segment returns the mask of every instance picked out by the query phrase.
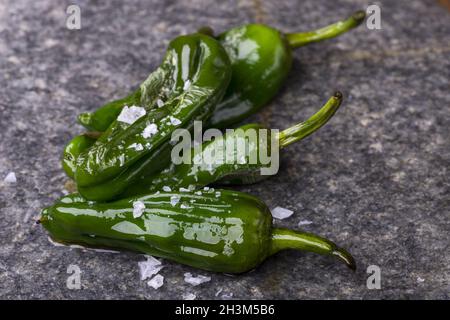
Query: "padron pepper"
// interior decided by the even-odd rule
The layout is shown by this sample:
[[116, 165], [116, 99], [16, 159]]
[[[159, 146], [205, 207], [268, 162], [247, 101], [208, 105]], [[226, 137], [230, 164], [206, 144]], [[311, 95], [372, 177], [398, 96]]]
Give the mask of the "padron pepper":
[[[259, 110], [269, 102], [279, 90], [287, 76], [292, 64], [292, 49], [304, 46], [308, 44], [336, 37], [358, 26], [365, 19], [365, 12], [357, 11], [348, 18], [317, 30], [305, 32], [285, 34], [269, 26], [261, 24], [250, 24], [230, 29], [217, 37], [229, 55], [232, 68], [232, 77], [224, 97], [209, 120], [206, 127], [213, 128], [225, 128], [233, 125]], [[90, 130], [104, 131], [117, 116], [124, 105], [136, 104], [139, 96], [139, 89], [126, 98], [107, 104], [92, 113], [84, 113], [79, 116], [79, 122]], [[213, 31], [209, 28], [203, 28], [198, 31], [212, 36]]]
[[[156, 82], [151, 87], [151, 91], [157, 94], [144, 95], [150, 102], [144, 104], [150, 107], [131, 122], [121, 121], [120, 116], [111, 124], [94, 145], [80, 154], [76, 161], [75, 181], [79, 187], [89, 188], [108, 183], [119, 177], [129, 179], [133, 174], [133, 170], [142, 166], [142, 162], [149, 158], [153, 158], [152, 162], [147, 164], [146, 172], [153, 170], [157, 172], [162, 165], [161, 160], [164, 156], [161, 151], [170, 156], [170, 147], [169, 142], [172, 132], [177, 128], [191, 129], [194, 121], [207, 119], [213, 111], [215, 106], [222, 98], [231, 76], [231, 70], [228, 56], [220, 44], [215, 39], [199, 33], [190, 35], [178, 37], [171, 42], [163, 63], [164, 68], [157, 69]], [[160, 101], [160, 107], [153, 107]], [[173, 91], [167, 92], [171, 86]]]
[[268, 257], [283, 249], [293, 249], [335, 256], [352, 269], [356, 268], [353, 257], [345, 250], [328, 240], [312, 234], [280, 228], [273, 228], [271, 213], [264, 203], [255, 197], [241, 192], [225, 190], [217, 190], [212, 192], [159, 193], [121, 200], [110, 203], [94, 203], [86, 201], [81, 197], [76, 195], [66, 196], [52, 206], [43, 210], [40, 221], [50, 234], [51, 238], [57, 242], [95, 247], [129, 250], [164, 258], [205, 270], [229, 273], [243, 273], [256, 267]]
[[[262, 161], [261, 155], [271, 155], [272, 142], [268, 133], [265, 137], [260, 137], [260, 130], [266, 128], [258, 124], [247, 124], [214, 139], [203, 143], [200, 149], [193, 147], [187, 155], [188, 160], [178, 164], [172, 164], [164, 170], [156, 174], [148, 176], [144, 175], [132, 185], [129, 186], [121, 196], [126, 197], [154, 192], [165, 189], [175, 191], [181, 188], [193, 190], [215, 183], [222, 184], [243, 184], [257, 182], [269, 176], [261, 174], [261, 169], [271, 165], [266, 161]], [[342, 104], [342, 94], [337, 91], [324, 105], [318, 112], [305, 121], [284, 130], [273, 138], [277, 140], [275, 146], [282, 149], [295, 142], [304, 139], [328, 122]], [[241, 153], [238, 152], [238, 139], [247, 139], [251, 137], [249, 133], [253, 134], [252, 140], [243, 140], [246, 145], [241, 145]], [[206, 158], [213, 161], [204, 161]], [[210, 156], [216, 154], [217, 158]], [[200, 159], [195, 162], [195, 158]]]

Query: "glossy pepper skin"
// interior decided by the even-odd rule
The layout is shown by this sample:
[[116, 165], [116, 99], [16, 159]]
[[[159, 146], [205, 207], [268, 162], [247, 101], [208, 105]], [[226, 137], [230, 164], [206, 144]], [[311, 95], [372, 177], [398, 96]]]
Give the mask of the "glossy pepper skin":
[[[259, 24], [250, 24], [230, 29], [217, 37], [229, 55], [232, 68], [232, 79], [224, 97], [209, 120], [207, 126], [211, 128], [225, 128], [233, 125], [259, 110], [269, 102], [276, 94], [286, 79], [292, 63], [292, 49], [316, 42], [336, 37], [358, 26], [365, 19], [365, 12], [357, 11], [346, 19], [317, 30], [305, 32], [284, 34], [270, 26]], [[79, 119], [80, 123], [91, 130], [104, 131], [109, 122], [116, 118], [124, 104], [119, 101], [108, 104], [94, 112], [81, 114]], [[212, 30], [207, 27], [199, 29], [199, 32], [210, 35], [214, 34]], [[127, 101], [128, 105], [135, 102]]]
[[[91, 148], [80, 154], [77, 160], [75, 179], [79, 187], [90, 187], [105, 183], [119, 176], [128, 170], [133, 170], [134, 165], [140, 165], [140, 161], [164, 149], [168, 145], [171, 134], [177, 128], [191, 129], [194, 120], [203, 120], [209, 117], [218, 101], [222, 98], [231, 76], [231, 70], [228, 57], [224, 50], [216, 40], [208, 36], [197, 34], [178, 37], [171, 42], [164, 63], [170, 65], [157, 77], [163, 79], [161, 83], [173, 83], [174, 90], [168, 94], [172, 96], [165, 101], [165, 96], [161, 96], [162, 104], [159, 108], [150, 108], [144, 115], [130, 125], [116, 120]], [[157, 131], [150, 136], [144, 134], [145, 129], [150, 125], [156, 125]], [[155, 169], [159, 163], [159, 159], [155, 158], [153, 163], [149, 165], [148, 169]], [[154, 91], [161, 92], [158, 86]]]
[[63, 168], [66, 173], [70, 178], [74, 178], [74, 173], [76, 169], [76, 159], [78, 158], [79, 154], [83, 152], [92, 146], [97, 140], [97, 138], [86, 134], [82, 134], [75, 137], [67, 144], [63, 151], [62, 164]]
[[231, 29], [217, 37], [223, 45], [230, 57], [232, 65], [232, 78], [224, 98], [217, 107], [213, 115], [209, 120], [208, 127], [217, 128], [227, 128], [255, 113], [268, 103], [276, 94], [286, 79], [292, 63], [292, 49], [316, 42], [335, 37], [359, 25], [364, 19], [365, 15], [364, 11], [358, 11], [346, 20], [338, 22], [318, 30], [302, 33], [284, 34], [270, 26], [259, 24], [250, 24]]
[[[281, 250], [288, 249], [303, 250], [336, 257], [355, 270], [355, 263], [351, 255], [345, 250], [338, 247], [330, 241], [312, 234], [272, 227], [272, 217], [268, 208], [262, 201], [248, 194], [226, 190], [220, 190], [207, 193], [161, 193], [126, 199], [110, 203], [91, 203], [76, 195], [67, 196], [52, 206], [43, 210], [40, 221], [55, 241], [69, 244], [73, 243], [88, 246], [130, 250], [172, 260], [179, 263], [210, 271], [230, 273], [243, 273], [256, 267], [268, 257]], [[146, 206], [141, 215], [133, 215], [133, 204], [138, 201]]]
[[[243, 184], [254, 183], [270, 176], [261, 174], [261, 168], [268, 167], [267, 161], [263, 164], [260, 158], [260, 154], [270, 154], [272, 146], [271, 141], [265, 137], [258, 137], [259, 129], [266, 129], [261, 124], [247, 124], [210, 142], [204, 142], [201, 150], [196, 152], [195, 148], [191, 149], [189, 163], [173, 164], [164, 170], [154, 175], [141, 177], [120, 196], [127, 197], [139, 194], [155, 192], [169, 186], [174, 192], [180, 188], [197, 189], [212, 184]], [[282, 131], [275, 138], [279, 141], [274, 145], [282, 149], [295, 142], [303, 139], [319, 129], [331, 119], [342, 103], [342, 96], [341, 92], [336, 92], [319, 111], [307, 120]], [[236, 137], [244, 138], [250, 131], [255, 132], [259, 143], [249, 143], [246, 155], [246, 162], [241, 162], [236, 151]], [[223, 149], [223, 157], [220, 162], [209, 163], [205, 162], [195, 163], [194, 158], [204, 159], [211, 154], [216, 154]], [[228, 162], [224, 159], [226, 153], [232, 155], [233, 162]], [[248, 161], [255, 158], [257, 161]]]

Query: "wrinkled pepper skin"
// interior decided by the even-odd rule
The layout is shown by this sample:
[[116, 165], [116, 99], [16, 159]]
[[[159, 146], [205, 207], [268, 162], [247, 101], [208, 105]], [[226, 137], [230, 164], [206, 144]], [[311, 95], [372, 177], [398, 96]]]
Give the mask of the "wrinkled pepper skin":
[[[351, 255], [328, 240], [311, 234], [284, 229], [272, 229], [272, 217], [266, 205], [258, 199], [246, 193], [224, 190], [207, 193], [161, 193], [126, 199], [110, 203], [92, 203], [84, 200], [77, 195], [67, 196], [52, 206], [43, 210], [40, 221], [55, 241], [68, 244], [78, 244], [87, 246], [129, 250], [168, 259], [183, 264], [206, 270], [229, 273], [242, 273], [255, 268], [269, 256], [281, 250], [288, 249], [304, 250], [321, 254], [335, 256], [351, 268], [355, 270], [355, 263]], [[133, 216], [133, 204], [139, 201], [145, 205], [142, 214]]]
[[[223, 136], [215, 139], [211, 142], [204, 142], [201, 150], [196, 152], [195, 148], [191, 149], [189, 163], [173, 164], [157, 174], [150, 176], [143, 176], [133, 184], [129, 186], [121, 196], [125, 197], [154, 192], [168, 187], [175, 191], [181, 188], [197, 189], [212, 184], [246, 184], [258, 182], [270, 176], [261, 174], [260, 169], [269, 166], [260, 161], [260, 154], [270, 155], [271, 151], [271, 141], [258, 135], [260, 129], [268, 129], [258, 124], [246, 124]], [[342, 101], [342, 96], [341, 92], [336, 92], [322, 107], [318, 112], [305, 121], [280, 132], [277, 137], [278, 141], [276, 145], [281, 149], [312, 134], [328, 122], [339, 108]], [[251, 131], [256, 132], [259, 144], [249, 143], [245, 162], [239, 162], [236, 149], [236, 137], [245, 138]], [[235, 162], [226, 162], [224, 158], [220, 163], [194, 163], [194, 158], [204, 159], [208, 155], [213, 154], [212, 150], [223, 150], [223, 154], [233, 154], [229, 159], [235, 159]], [[249, 159], [258, 159], [253, 164]], [[230, 153], [228, 146], [232, 146]]]
[[[285, 34], [269, 26], [260, 24], [249, 24], [231, 29], [219, 35], [218, 39], [226, 50], [230, 58], [232, 70], [232, 79], [224, 97], [209, 120], [206, 127], [223, 129], [234, 125], [262, 108], [275, 96], [286, 79], [292, 65], [292, 50], [312, 43], [336, 37], [358, 26], [363, 22], [366, 14], [362, 11], [357, 11], [346, 19], [317, 30], [306, 32]], [[88, 112], [79, 117], [92, 118], [90, 126], [86, 126], [84, 122], [80, 120], [81, 124], [90, 129], [100, 130], [101, 126], [105, 127], [106, 122], [98, 121], [98, 125], [94, 126], [95, 113], [108, 114], [106, 106], [95, 112], [91, 117]], [[120, 112], [114, 103], [110, 109], [111, 119], [115, 119]], [[212, 36], [213, 32], [211, 28], [205, 27], [197, 31]]]
[[[79, 155], [76, 168], [75, 179], [79, 187], [90, 187], [103, 183], [107, 183], [127, 170], [132, 169], [135, 164], [140, 165], [139, 161], [162, 149], [168, 144], [172, 132], [178, 128], [192, 129], [194, 120], [206, 120], [213, 111], [215, 106], [222, 98], [231, 76], [231, 69], [227, 54], [217, 41], [211, 37], [199, 34], [177, 37], [170, 43], [165, 62], [172, 66], [160, 74], [164, 84], [167, 79], [174, 83], [177, 94], [167, 100], [161, 97], [162, 103], [161, 107], [149, 109], [146, 114], [130, 125], [123, 124], [116, 120], [92, 147]], [[157, 125], [157, 132], [149, 137], [144, 137], [143, 133], [146, 127], [151, 124]], [[147, 167], [147, 171], [155, 169], [160, 160], [156, 157], [153, 162]], [[142, 148], [132, 148], [138, 143]], [[178, 123], [172, 123], [174, 117]], [[170, 153], [170, 148], [166, 148]]]

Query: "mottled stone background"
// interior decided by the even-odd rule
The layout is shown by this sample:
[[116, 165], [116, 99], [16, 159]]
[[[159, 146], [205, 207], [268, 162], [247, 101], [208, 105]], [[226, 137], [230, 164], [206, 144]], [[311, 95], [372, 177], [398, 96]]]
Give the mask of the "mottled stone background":
[[[165, 285], [156, 291], [139, 279], [138, 264], [144, 256], [133, 254], [98, 253], [52, 246], [42, 228], [33, 223], [41, 210], [63, 194], [66, 178], [60, 166], [62, 146], [83, 129], [74, 122], [78, 113], [96, 108], [106, 101], [123, 96], [140, 83], [159, 63], [168, 41], [177, 35], [191, 32], [201, 25], [210, 25], [218, 31], [249, 22], [267, 23], [288, 32], [320, 27], [359, 9], [364, 9], [372, 2], [355, 0], [217, 1], [73, 1], [81, 6], [82, 28], [78, 32], [65, 28], [66, 8], [71, 2], [51, 0], [35, 1], [2, 0], [0, 6], [0, 181], [12, 170], [18, 178], [17, 184], [0, 183], [0, 298], [163, 299], [181, 298], [183, 294], [192, 293], [199, 299], [214, 299], [233, 294], [233, 298], [302, 299], [375, 299], [450, 298], [450, 215], [449, 211], [450, 117], [450, 14], [448, 1], [377, 1], [382, 10], [382, 30], [357, 29], [338, 39], [309, 46], [296, 51], [293, 68], [285, 87], [267, 108], [256, 118], [274, 128], [284, 128], [311, 115], [338, 88], [346, 97], [342, 108], [328, 125], [310, 138], [283, 151], [283, 165], [278, 175], [263, 183], [241, 189], [262, 197], [270, 207], [280, 206], [295, 210], [294, 216], [275, 224], [295, 228], [300, 220], [313, 221], [303, 229], [327, 236], [350, 250], [358, 261], [358, 271], [354, 274], [334, 260], [317, 255], [285, 251], [271, 258], [254, 272], [237, 277], [201, 272], [212, 277], [212, 281], [194, 288], [182, 280], [184, 272], [199, 273], [195, 269], [164, 261]], [[67, 266], [76, 263], [81, 269], [82, 290], [66, 289]], [[373, 264], [381, 267], [381, 290], [368, 290], [366, 267]]]

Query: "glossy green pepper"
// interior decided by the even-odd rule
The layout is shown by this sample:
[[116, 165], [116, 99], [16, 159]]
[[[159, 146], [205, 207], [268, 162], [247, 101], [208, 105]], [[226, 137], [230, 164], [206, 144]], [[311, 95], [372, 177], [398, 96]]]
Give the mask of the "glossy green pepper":
[[352, 269], [356, 267], [353, 257], [346, 251], [328, 240], [312, 234], [272, 227], [272, 217], [266, 205], [255, 197], [244, 193], [226, 190], [219, 190], [212, 192], [160, 193], [133, 198], [125, 199], [110, 203], [96, 203], [88, 202], [76, 195], [67, 196], [52, 206], [43, 210], [40, 221], [50, 234], [51, 238], [57, 242], [98, 247], [129, 250], [152, 255], [205, 270], [229, 273], [243, 273], [256, 267], [268, 257], [283, 249], [294, 249], [335, 256]]
[[[120, 121], [120, 117], [110, 125], [108, 129], [93, 146], [78, 156], [75, 177], [78, 187], [89, 187], [110, 181], [128, 170], [132, 170], [134, 165], [140, 165], [139, 161], [163, 150], [170, 152], [170, 148], [163, 148], [168, 144], [172, 132], [178, 128], [190, 129], [194, 121], [207, 119], [213, 111], [216, 104], [223, 96], [231, 75], [231, 70], [227, 54], [217, 41], [209, 36], [198, 34], [178, 37], [171, 42], [164, 63], [170, 66], [161, 72], [160, 78], [165, 82], [174, 83], [174, 87], [180, 90], [169, 99], [162, 101], [161, 107], [149, 109], [132, 123], [124, 123]], [[153, 164], [149, 165], [148, 170], [156, 170], [156, 165], [160, 160], [156, 158]], [[159, 92], [161, 87], [154, 91]]]
[[359, 25], [364, 19], [366, 14], [362, 11], [358, 11], [347, 19], [314, 31], [299, 33], [284, 34], [270, 26], [259, 24], [250, 24], [231, 29], [217, 37], [223, 45], [229, 55], [232, 66], [232, 78], [224, 98], [218, 105], [207, 126], [214, 128], [226, 128], [238, 122], [255, 113], [268, 103], [276, 94], [286, 79], [292, 63], [292, 49], [316, 42], [335, 37]]
[[[256, 182], [270, 176], [261, 174], [261, 168], [268, 167], [269, 163], [261, 161], [260, 155], [270, 155], [272, 144], [268, 136], [261, 139], [258, 135], [261, 129], [267, 129], [258, 124], [248, 124], [215, 139], [211, 142], [204, 142], [202, 148], [196, 150], [194, 146], [189, 153], [190, 160], [176, 165], [172, 164], [164, 170], [154, 175], [148, 176], [143, 176], [133, 184], [129, 186], [121, 196], [125, 197], [154, 192], [169, 188], [174, 191], [180, 188], [188, 188], [192, 190], [216, 183], [223, 184], [243, 184]], [[281, 149], [310, 135], [328, 122], [342, 104], [342, 94], [337, 91], [317, 113], [305, 121], [284, 130], [278, 134], [276, 146]], [[245, 153], [245, 161], [240, 161], [236, 147], [236, 138], [243, 138], [248, 136], [251, 130], [259, 143], [248, 143], [248, 148]], [[223, 150], [221, 160], [211, 163], [204, 161], [195, 162], [194, 158], [205, 159], [219, 150]], [[226, 162], [225, 157], [234, 161]], [[253, 158], [257, 161], [249, 161]]]
[[[358, 26], [364, 19], [365, 15], [364, 11], [357, 11], [347, 19], [314, 31], [284, 34], [277, 30], [266, 25], [256, 24], [250, 24], [231, 29], [218, 36], [219, 40], [229, 55], [232, 67], [232, 79], [224, 97], [217, 107], [214, 113], [208, 122], [207, 127], [212, 128], [226, 128], [244, 119], [259, 110], [271, 100], [284, 82], [291, 67], [292, 59], [292, 49], [316, 42], [336, 37]], [[115, 119], [120, 112], [120, 105], [130, 104], [135, 102], [113, 102], [92, 113], [85, 113], [80, 116], [80, 123], [90, 129], [101, 130], [107, 127], [108, 121]], [[209, 28], [203, 28], [198, 31], [212, 36], [213, 31]]]
[[76, 160], [80, 154], [92, 146], [97, 140], [100, 136], [102, 132], [87, 132], [77, 136], [72, 139], [66, 146], [63, 151], [62, 164], [64, 170], [69, 177], [74, 178], [74, 173], [76, 169]]

